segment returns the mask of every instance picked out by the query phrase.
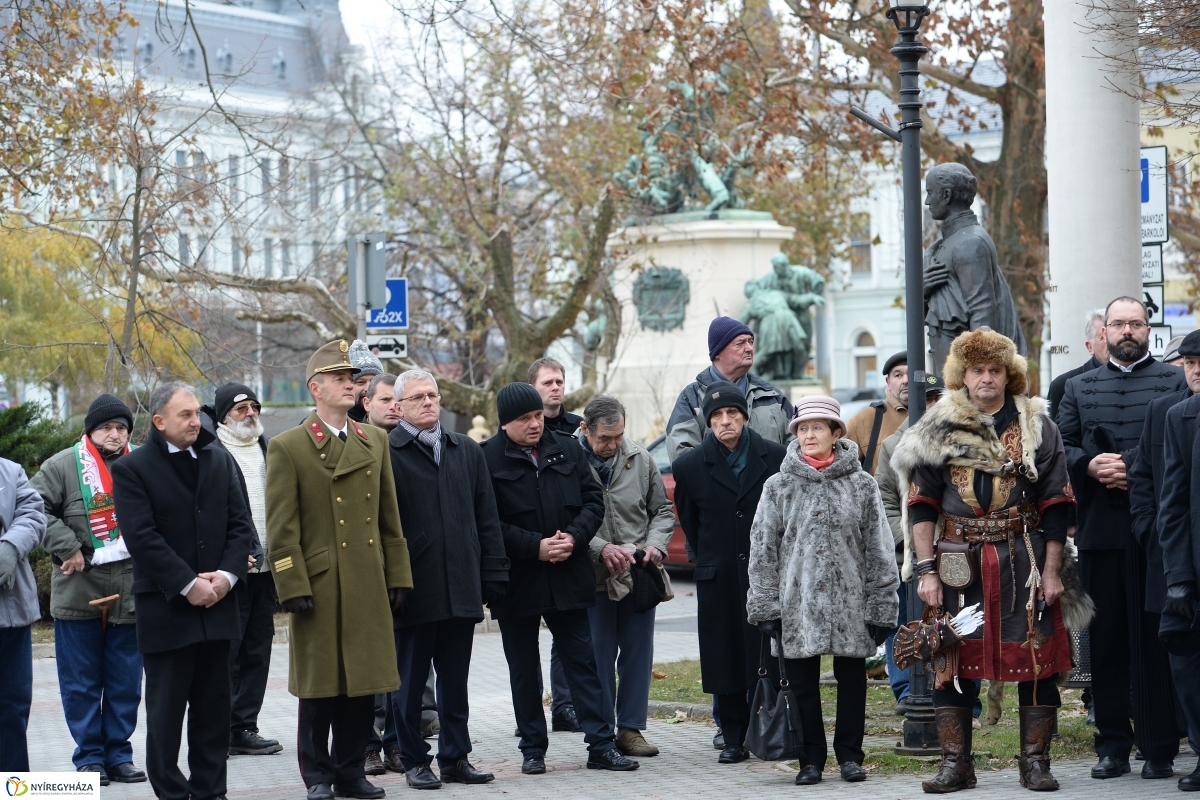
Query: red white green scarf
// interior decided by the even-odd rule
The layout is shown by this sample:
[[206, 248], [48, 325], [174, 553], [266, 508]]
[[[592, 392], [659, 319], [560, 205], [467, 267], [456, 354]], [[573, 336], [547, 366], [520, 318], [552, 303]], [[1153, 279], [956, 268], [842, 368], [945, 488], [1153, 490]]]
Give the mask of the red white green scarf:
[[[76, 461], [82, 496], [91, 531], [91, 538], [94, 549], [92, 563], [97, 566], [130, 558], [125, 542], [121, 539], [112, 492], [112, 479], [105, 460], [86, 433], [75, 446]], [[124, 452], [128, 452], [133, 448], [127, 445]]]

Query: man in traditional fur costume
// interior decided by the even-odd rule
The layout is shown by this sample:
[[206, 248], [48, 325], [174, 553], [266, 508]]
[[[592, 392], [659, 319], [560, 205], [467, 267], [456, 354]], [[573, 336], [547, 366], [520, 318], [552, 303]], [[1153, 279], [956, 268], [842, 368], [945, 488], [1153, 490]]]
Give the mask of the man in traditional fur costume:
[[[947, 393], [901, 440], [891, 460], [907, 496], [908, 536], [914, 543], [921, 600], [952, 615], [976, 603], [983, 612], [983, 624], [960, 643], [958, 677], [1019, 683], [1021, 748], [1019, 762], [1022, 785], [1033, 790], [1055, 790], [1059, 785], [1050, 772], [1049, 746], [1061, 697], [1054, 676], [1072, 668], [1068, 628], [1086, 624], [1088, 601], [1077, 584], [1067, 546], [1067, 511], [1074, 502], [1060, 432], [1048, 416], [1044, 399], [1026, 397], [1026, 362], [1010, 339], [985, 327], [956, 337], [943, 370]], [[950, 680], [931, 692], [943, 756], [940, 773], [922, 784], [927, 793], [947, 793], [976, 786], [971, 746], [973, 696], [958, 691], [958, 680]], [[939, 572], [934, 541], [939, 552], [965, 548], [973, 579], [959, 589], [942, 585], [951, 557]], [[906, 556], [905, 579], [912, 576], [911, 556]]]

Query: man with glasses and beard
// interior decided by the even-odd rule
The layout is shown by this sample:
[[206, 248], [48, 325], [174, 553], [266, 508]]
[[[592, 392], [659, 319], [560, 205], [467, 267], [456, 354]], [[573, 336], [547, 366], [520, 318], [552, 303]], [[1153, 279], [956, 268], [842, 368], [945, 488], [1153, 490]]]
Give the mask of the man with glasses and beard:
[[229, 755], [275, 754], [283, 750], [278, 740], [261, 737], [256, 722], [264, 699], [271, 658], [276, 600], [274, 581], [262, 555], [266, 547], [266, 517], [265, 504], [266, 454], [268, 443], [260, 419], [261, 406], [254, 392], [243, 384], [229, 383], [217, 389], [213, 405], [202, 409], [211, 416], [218, 441], [233, 457], [239, 469], [247, 502], [251, 512], [260, 550], [250, 564], [245, 584], [234, 589], [238, 594], [242, 633], [241, 639], [231, 643], [230, 662], [232, 689], [232, 706]]
[[[1145, 307], [1137, 298], [1119, 297], [1107, 306], [1104, 321], [1109, 362], [1069, 380], [1058, 414], [1071, 480], [1079, 502], [1077, 540], [1083, 584], [1097, 605], [1091, 631], [1092, 690], [1097, 731], [1094, 744], [1100, 761], [1092, 770], [1093, 778], [1114, 778], [1130, 772], [1129, 755], [1134, 742], [1145, 759], [1142, 778], [1171, 778], [1180, 738], [1175, 711], [1176, 703], [1167, 654], [1158, 639], [1157, 615], [1145, 611], [1147, 555], [1135, 539], [1127, 475], [1134, 463], [1150, 402], [1187, 388], [1182, 369], [1157, 362], [1149, 353], [1150, 331]], [[1130, 725], [1130, 685], [1133, 689], [1133, 729]]]

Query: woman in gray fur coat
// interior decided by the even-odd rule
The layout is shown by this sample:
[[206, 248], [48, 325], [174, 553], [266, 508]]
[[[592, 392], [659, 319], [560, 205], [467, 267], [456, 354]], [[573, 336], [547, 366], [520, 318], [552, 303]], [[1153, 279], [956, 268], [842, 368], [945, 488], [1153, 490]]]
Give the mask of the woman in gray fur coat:
[[875, 480], [860, 467], [857, 445], [846, 438], [837, 400], [813, 395], [799, 402], [789, 428], [797, 440], [790, 444], [780, 472], [766, 481], [752, 528], [747, 602], [748, 620], [781, 642], [787, 676], [795, 693], [805, 742], [796, 784], [818, 784], [828, 755], [819, 694], [820, 656], [833, 655], [834, 673], [839, 687], [833, 749], [845, 782], [864, 780], [862, 741], [865, 731], [866, 675], [865, 662], [892, 631], [898, 612], [897, 590], [899, 582], [892, 539]]

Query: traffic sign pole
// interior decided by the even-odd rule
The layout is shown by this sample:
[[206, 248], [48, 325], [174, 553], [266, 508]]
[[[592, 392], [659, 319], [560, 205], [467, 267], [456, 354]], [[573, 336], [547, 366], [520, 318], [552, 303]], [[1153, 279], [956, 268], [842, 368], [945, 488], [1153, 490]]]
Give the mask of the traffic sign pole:
[[356, 311], [357, 328], [356, 339], [364, 340], [366, 336], [367, 308], [367, 262], [368, 246], [366, 240], [355, 240], [356, 268], [354, 277], [356, 292]]

